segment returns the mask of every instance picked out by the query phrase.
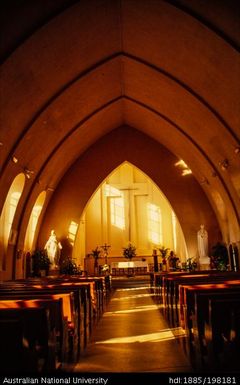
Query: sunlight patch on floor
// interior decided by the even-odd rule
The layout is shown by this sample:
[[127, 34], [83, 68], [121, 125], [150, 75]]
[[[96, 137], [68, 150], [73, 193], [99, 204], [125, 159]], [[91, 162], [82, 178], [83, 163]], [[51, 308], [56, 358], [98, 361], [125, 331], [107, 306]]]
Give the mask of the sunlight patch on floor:
[[118, 344], [125, 343], [133, 343], [140, 342], [138, 343], [149, 342], [161, 342], [171, 340], [185, 336], [185, 332], [183, 330], [181, 335], [179, 329], [179, 333], [176, 338], [176, 335], [175, 337], [171, 329], [164, 329], [160, 331], [155, 333], [154, 333], [139, 335], [123, 337], [113, 338], [101, 341], [96, 342], [95, 344], [115, 344], [120, 343]]
[[116, 289], [117, 292], [122, 291], [132, 291], [149, 289], [149, 286], [142, 286], [142, 287], [126, 288]]
[[152, 297], [156, 295], [154, 294], [138, 294], [134, 295], [123, 297], [112, 298], [111, 301], [120, 301], [130, 299], [139, 298], [148, 297]]
[[135, 307], [133, 309], [125, 310], [121, 310], [110, 312], [105, 312], [103, 316], [104, 317], [108, 317], [113, 315], [124, 314], [140, 312], [146, 311], [150, 311], [158, 309], [162, 307], [162, 305], [159, 306], [154, 304], [155, 305], [150, 305]]

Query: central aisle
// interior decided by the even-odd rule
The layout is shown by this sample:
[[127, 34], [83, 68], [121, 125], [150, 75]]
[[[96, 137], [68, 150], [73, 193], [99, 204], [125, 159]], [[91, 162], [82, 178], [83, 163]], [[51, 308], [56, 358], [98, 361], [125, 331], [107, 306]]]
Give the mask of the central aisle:
[[147, 286], [141, 287], [116, 289], [108, 305], [107, 310], [98, 324], [93, 334], [92, 341], [89, 345], [84, 355], [80, 358], [80, 362], [76, 364], [73, 370], [75, 372], [187, 372], [192, 372], [191, 368], [187, 360], [162, 315], [158, 307], [153, 301], [152, 296]]

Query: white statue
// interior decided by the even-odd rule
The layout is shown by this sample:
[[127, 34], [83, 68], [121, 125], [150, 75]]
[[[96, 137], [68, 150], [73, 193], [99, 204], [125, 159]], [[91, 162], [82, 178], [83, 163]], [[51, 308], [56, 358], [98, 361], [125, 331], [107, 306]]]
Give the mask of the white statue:
[[198, 242], [198, 251], [200, 258], [208, 256], [208, 234], [204, 227], [204, 225], [200, 225], [200, 229], [197, 234]]
[[53, 231], [52, 229], [51, 234], [47, 242], [46, 243], [44, 248], [47, 250], [47, 254], [51, 263], [50, 268], [51, 269], [53, 269], [57, 267], [59, 258], [59, 253], [62, 248], [61, 244], [62, 243], [58, 242], [54, 229]]
[[200, 229], [197, 234], [198, 248], [199, 259], [200, 267], [208, 269], [209, 267], [210, 262], [210, 258], [208, 256], [208, 233], [204, 227], [204, 225], [200, 225]]

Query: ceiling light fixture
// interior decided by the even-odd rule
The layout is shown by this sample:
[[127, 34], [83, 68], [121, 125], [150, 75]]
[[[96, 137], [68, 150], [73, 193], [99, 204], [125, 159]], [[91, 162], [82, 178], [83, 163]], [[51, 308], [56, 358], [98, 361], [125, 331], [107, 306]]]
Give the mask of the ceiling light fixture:
[[240, 154], [240, 147], [236, 147], [234, 151], [236, 155]]
[[229, 164], [229, 163], [228, 159], [224, 159], [224, 160], [219, 162], [219, 165], [224, 172], [227, 168], [228, 170]]
[[192, 172], [190, 168], [188, 166], [184, 161], [185, 160], [180, 159], [182, 160], [179, 160], [179, 161], [175, 163], [175, 167], [176, 166], [182, 169], [182, 176], [186, 176], [187, 175], [192, 174]]
[[12, 156], [12, 162], [16, 164], [17, 162], [18, 164], [18, 158], [17, 158], [14, 156]]
[[179, 161], [175, 163], [175, 166], [178, 166], [182, 168], [188, 168], [187, 164], [183, 161], [185, 160], [180, 159]]
[[34, 171], [27, 169], [29, 168], [24, 168], [24, 172], [27, 179], [30, 179], [31, 177], [34, 173]]
[[193, 173], [192, 172], [190, 169], [184, 169], [182, 172], [182, 176], [185, 176]]

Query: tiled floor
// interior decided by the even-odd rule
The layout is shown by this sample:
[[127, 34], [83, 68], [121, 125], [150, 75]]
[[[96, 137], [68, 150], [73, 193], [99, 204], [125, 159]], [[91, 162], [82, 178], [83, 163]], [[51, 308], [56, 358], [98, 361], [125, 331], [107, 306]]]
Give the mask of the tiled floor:
[[147, 285], [147, 280], [144, 286], [124, 288], [117, 288], [110, 301], [107, 309], [102, 318], [99, 322], [93, 334], [93, 338], [85, 353], [81, 358], [79, 363], [74, 366], [74, 372], [154, 372], [187, 372], [191, 373], [191, 368], [171, 330], [168, 326], [160, 311], [154, 302]]

